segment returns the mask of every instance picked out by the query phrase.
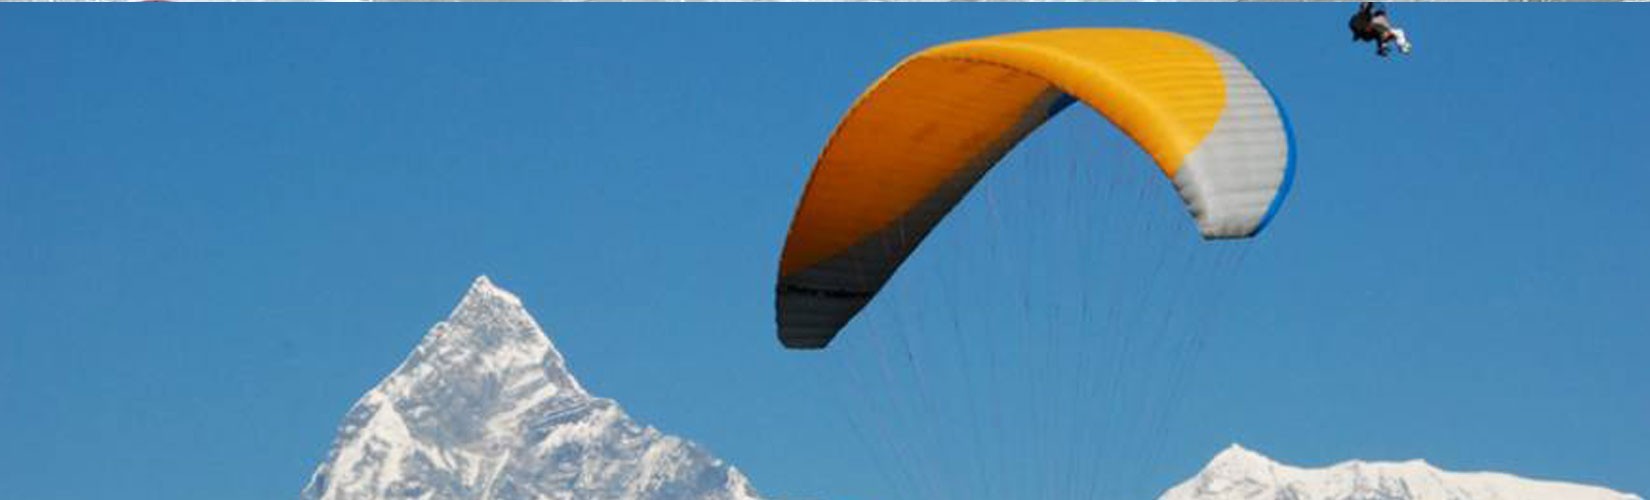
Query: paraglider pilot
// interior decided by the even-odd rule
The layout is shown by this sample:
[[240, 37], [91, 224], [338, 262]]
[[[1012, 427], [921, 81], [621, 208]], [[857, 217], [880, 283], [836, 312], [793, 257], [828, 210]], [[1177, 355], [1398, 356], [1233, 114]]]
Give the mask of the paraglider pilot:
[[1376, 54], [1385, 58], [1389, 54], [1388, 43], [1394, 43], [1402, 53], [1409, 54], [1411, 47], [1403, 30], [1392, 25], [1383, 4], [1376, 2], [1361, 2], [1358, 10], [1349, 21], [1349, 27], [1352, 32], [1354, 41], [1372, 41], [1376, 43]]

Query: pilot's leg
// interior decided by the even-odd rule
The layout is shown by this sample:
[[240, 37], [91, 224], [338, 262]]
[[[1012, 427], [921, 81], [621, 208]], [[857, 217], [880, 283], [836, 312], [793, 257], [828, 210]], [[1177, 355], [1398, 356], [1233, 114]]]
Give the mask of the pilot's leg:
[[1392, 28], [1390, 32], [1400, 51], [1405, 54], [1411, 53], [1411, 44], [1407, 39], [1403, 30], [1398, 28]]

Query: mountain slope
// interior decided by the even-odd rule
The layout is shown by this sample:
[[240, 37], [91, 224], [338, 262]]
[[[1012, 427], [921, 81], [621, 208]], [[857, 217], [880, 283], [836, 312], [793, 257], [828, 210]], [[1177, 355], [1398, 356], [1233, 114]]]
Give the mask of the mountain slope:
[[590, 396], [566, 368], [565, 361], [517, 298], [480, 276], [446, 321], [434, 326], [404, 362], [348, 411], [332, 448], [300, 495], [306, 499], [418, 498], [685, 498], [730, 499], [756, 498], [744, 475], [694, 444], [632, 421], [615, 401]]
[[1643, 500], [1636, 496], [1597, 487], [1550, 481], [1538, 481], [1500, 473], [1443, 471], [1419, 460], [1396, 463], [1351, 461], [1316, 469], [1300, 468], [1283, 465], [1252, 451], [1234, 445], [1216, 456], [1198, 475], [1166, 491], [1159, 500]]

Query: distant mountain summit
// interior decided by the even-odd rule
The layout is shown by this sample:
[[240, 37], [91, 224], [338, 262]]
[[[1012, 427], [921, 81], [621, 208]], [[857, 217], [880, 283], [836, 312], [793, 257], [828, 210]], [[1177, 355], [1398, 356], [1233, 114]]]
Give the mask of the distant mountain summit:
[[345, 417], [330, 451], [300, 495], [305, 499], [540, 499], [624, 498], [629, 499], [736, 499], [757, 498], [744, 475], [697, 445], [632, 421], [614, 400], [590, 396], [566, 368], [565, 361], [516, 296], [494, 285], [485, 276], [477, 278], [448, 319], [435, 325], [403, 363], [357, 401]]
[[1638, 496], [1596, 487], [1560, 482], [1532, 480], [1506, 474], [1485, 472], [1449, 472], [1438, 469], [1419, 459], [1397, 463], [1351, 461], [1317, 469], [1299, 468], [1280, 464], [1258, 453], [1234, 445], [1219, 453], [1198, 475], [1166, 491], [1159, 500], [1643, 500]]

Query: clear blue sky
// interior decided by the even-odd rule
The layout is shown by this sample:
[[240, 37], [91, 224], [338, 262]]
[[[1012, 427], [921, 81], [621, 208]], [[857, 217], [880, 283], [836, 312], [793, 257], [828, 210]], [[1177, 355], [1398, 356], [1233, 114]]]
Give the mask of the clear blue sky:
[[1300, 173], [1290, 204], [1245, 258], [1219, 333], [1208, 341], [1187, 389], [1161, 463], [1143, 483], [1158, 489], [1187, 476], [1227, 443], [1240, 442], [1292, 464], [1423, 457], [1446, 468], [1502, 470], [1650, 493], [1650, 237], [1649, 183], [1650, 47], [1641, 36], [1650, 11], [1642, 5], [1399, 5], [1397, 14], [1418, 46], [1413, 57], [1383, 62], [1347, 39], [1347, 5], [138, 5], [0, 5], [0, 346], [0, 483], [15, 498], [292, 498], [307, 480], [351, 402], [397, 364], [479, 273], [522, 295], [592, 392], [618, 399], [639, 419], [703, 443], [744, 470], [764, 493], [894, 496], [842, 433], [839, 415], [799, 381], [820, 363], [780, 349], [772, 334], [771, 287], [786, 226], [814, 155], [852, 97], [901, 56], [938, 42], [1014, 30], [1068, 26], [1142, 26], [1192, 33], [1238, 54], [1286, 102], [1298, 134]]

